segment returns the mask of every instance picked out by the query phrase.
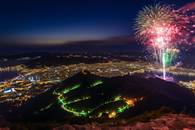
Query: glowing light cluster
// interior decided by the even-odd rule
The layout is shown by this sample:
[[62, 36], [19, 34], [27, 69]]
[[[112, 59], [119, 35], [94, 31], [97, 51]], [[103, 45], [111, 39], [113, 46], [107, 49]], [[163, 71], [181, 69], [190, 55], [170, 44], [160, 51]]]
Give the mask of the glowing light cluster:
[[117, 114], [114, 110], [113, 112], [112, 112], [107, 116], [110, 118], [115, 118]]

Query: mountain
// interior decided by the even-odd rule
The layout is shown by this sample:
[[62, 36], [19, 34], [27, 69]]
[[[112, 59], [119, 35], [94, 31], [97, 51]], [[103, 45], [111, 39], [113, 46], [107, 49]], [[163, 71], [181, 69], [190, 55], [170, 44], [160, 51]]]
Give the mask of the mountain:
[[55, 52], [59, 53], [60, 52], [65, 53], [63, 52], [70, 53], [86, 53], [84, 52], [93, 53], [122, 53], [120, 52], [126, 53], [133, 52], [131, 53], [141, 54], [143, 47], [142, 49], [142, 45], [138, 44], [137, 43], [137, 42], [133, 36], [129, 35], [128, 36], [124, 35], [125, 36], [120, 36], [104, 38], [105, 39], [84, 40], [68, 41], [64, 43], [49, 44], [47, 43], [35, 45], [34, 43], [24, 44], [19, 45], [17, 44], [5, 43], [1, 43], [2, 45], [0, 48], [0, 55], [3, 54], [10, 54], [10, 53], [14, 54], [32, 52], [37, 52], [35, 53], [44, 52]]
[[156, 78], [148, 78], [137, 76], [127, 76], [111, 78], [105, 78], [94, 75], [84, 71], [85, 72], [81, 72], [59, 84], [46, 92], [38, 96], [33, 98], [19, 108], [12, 112], [16, 115], [14, 118], [25, 120], [39, 120], [43, 121], [50, 120], [72, 121], [75, 119], [82, 119], [82, 121], [89, 119], [101, 119], [128, 118], [142, 114], [147, 111], [151, 111], [159, 109], [162, 107], [167, 107], [176, 112], [185, 112], [189, 114], [195, 113], [195, 97], [193, 93], [187, 89], [179, 86], [175, 83], [169, 82]]

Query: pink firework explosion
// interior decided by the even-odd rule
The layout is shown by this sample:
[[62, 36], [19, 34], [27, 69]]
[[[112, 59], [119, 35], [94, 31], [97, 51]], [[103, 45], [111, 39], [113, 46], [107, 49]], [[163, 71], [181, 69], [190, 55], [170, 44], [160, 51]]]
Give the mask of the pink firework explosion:
[[170, 55], [174, 53], [170, 53], [170, 50], [175, 50], [180, 44], [190, 45], [194, 42], [194, 38], [195, 18], [193, 12], [191, 12], [192, 8], [192, 6], [189, 10], [189, 5], [185, 6], [179, 10], [175, 10], [170, 7], [171, 6], [156, 4], [158, 5], [147, 7], [140, 11], [136, 20], [135, 28], [136, 32], [136, 37], [137, 37], [139, 41], [151, 49], [148, 50], [153, 50], [152, 53], [155, 58], [157, 62], [161, 63], [163, 67], [162, 72], [163, 70], [163, 78], [166, 79], [166, 66], [168, 62], [169, 64], [171, 60], [173, 60]]
[[177, 45], [185, 44], [186, 45], [190, 45], [194, 43], [195, 35], [195, 17], [194, 13], [195, 9], [195, 2], [186, 5], [183, 7], [177, 10], [170, 7], [171, 6], [156, 4], [158, 5], [153, 6], [145, 7], [140, 11], [136, 20], [135, 28], [136, 32], [136, 36], [139, 41], [145, 45], [159, 48], [159, 49], [163, 47], [177, 47]]
[[177, 37], [176, 37], [179, 32], [179, 28], [178, 30], [177, 26], [165, 23], [156, 23], [148, 30], [149, 44], [159, 49], [162, 48], [166, 47], [165, 48], [173, 46], [172, 44], [176, 43], [174, 42]]

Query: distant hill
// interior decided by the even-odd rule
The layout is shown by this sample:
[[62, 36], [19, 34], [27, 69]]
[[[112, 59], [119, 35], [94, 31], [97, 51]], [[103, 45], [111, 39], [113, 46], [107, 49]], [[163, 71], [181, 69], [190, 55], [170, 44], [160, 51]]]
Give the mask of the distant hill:
[[109, 53], [129, 53], [137, 55], [143, 54], [142, 53], [143, 46], [140, 44], [138, 44], [134, 37], [130, 35], [122, 35], [124, 36], [109, 37], [104, 39], [84, 40], [66, 41], [68, 42], [57, 44], [46, 44], [48, 43], [36, 45], [33, 43], [17, 45], [19, 44], [4, 43], [0, 43], [3, 45], [0, 48], [0, 55], [11, 54], [17, 54], [33, 52], [36, 53], [44, 52], [48, 52], [59, 53], [59, 52], [64, 53]]

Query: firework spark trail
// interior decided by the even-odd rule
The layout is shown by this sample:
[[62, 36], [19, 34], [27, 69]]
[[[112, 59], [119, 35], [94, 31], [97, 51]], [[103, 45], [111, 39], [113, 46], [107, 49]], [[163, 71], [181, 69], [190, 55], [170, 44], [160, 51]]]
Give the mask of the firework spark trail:
[[161, 63], [163, 67], [163, 78], [166, 79], [166, 61], [165, 57], [166, 53], [166, 50], [171, 47], [174, 42], [171, 42], [175, 39], [175, 35], [178, 33], [178, 29], [174, 22], [174, 20], [172, 16], [174, 16], [174, 12], [172, 12], [171, 8], [167, 6], [156, 4], [158, 5], [147, 7], [146, 7], [141, 11], [139, 13], [138, 17], [136, 21], [136, 34], [137, 38], [141, 40], [142, 42], [143, 43], [149, 47], [152, 47], [155, 57], [156, 61]]
[[182, 11], [183, 13], [187, 13], [186, 12], [195, 10], [195, 2], [191, 2], [193, 3], [189, 3], [183, 6], [183, 7], [177, 10], [180, 12]]
[[[194, 25], [195, 20], [195, 16], [193, 12], [194, 9], [195, 11], [195, 3], [191, 3], [177, 10], [172, 9], [170, 6], [157, 4], [154, 6], [145, 7], [144, 9], [140, 11], [136, 20], [135, 28], [136, 32], [136, 36], [141, 42], [142, 43], [152, 50], [152, 53], [158, 63], [162, 64], [163, 79], [166, 79], [166, 66], [171, 64], [171, 60], [173, 60], [179, 51], [174, 51], [179, 49], [177, 49], [178, 45], [185, 44], [189, 45], [193, 44], [195, 40], [194, 34], [195, 23]], [[173, 55], [174, 56], [169, 56], [169, 55]]]
[[181, 38], [180, 42], [181, 44], [185, 43], [183, 44], [191, 45], [195, 43], [195, 30], [194, 32], [195, 28], [195, 2], [194, 2], [187, 4], [182, 7], [179, 9], [175, 10], [175, 13], [176, 11], [178, 17], [176, 17], [176, 19], [178, 22], [182, 31], [181, 34], [182, 38], [181, 36], [180, 40]]

